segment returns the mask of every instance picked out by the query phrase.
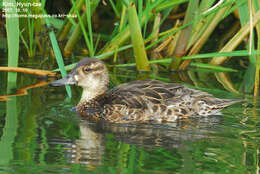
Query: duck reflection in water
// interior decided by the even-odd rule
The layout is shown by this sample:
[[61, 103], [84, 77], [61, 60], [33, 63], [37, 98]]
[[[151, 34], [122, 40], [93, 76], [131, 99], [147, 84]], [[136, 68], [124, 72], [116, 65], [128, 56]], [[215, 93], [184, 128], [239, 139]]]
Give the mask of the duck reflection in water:
[[[88, 168], [93, 167], [99, 166], [103, 164], [105, 155], [105, 151], [109, 151], [109, 147], [106, 147], [106, 145], [110, 140], [107, 139], [107, 135], [112, 135], [114, 140], [118, 143], [120, 143], [137, 146], [138, 147], [143, 147], [146, 149], [159, 148], [157, 147], [164, 148], [173, 149], [186, 148], [185, 143], [197, 141], [197, 140], [214, 138], [208, 135], [213, 132], [212, 127], [218, 124], [220, 120], [220, 116], [211, 116], [206, 118], [200, 118], [192, 119], [187, 122], [181, 121], [175, 122], [175, 124], [167, 125], [149, 125], [145, 124], [141, 125], [125, 124], [116, 124], [103, 121], [96, 121], [92, 119], [81, 120], [79, 124], [81, 137], [80, 138], [71, 143], [66, 143], [65, 147], [67, 155], [68, 161], [72, 163], [87, 164]], [[55, 144], [59, 143], [63, 141], [56, 141]]]

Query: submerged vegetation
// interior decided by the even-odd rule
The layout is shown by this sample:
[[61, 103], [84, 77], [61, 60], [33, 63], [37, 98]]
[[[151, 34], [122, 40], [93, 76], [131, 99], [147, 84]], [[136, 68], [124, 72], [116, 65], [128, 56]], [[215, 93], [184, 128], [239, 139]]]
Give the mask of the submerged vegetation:
[[[106, 60], [112, 67], [135, 66], [138, 71], [182, 71], [190, 67], [206, 68], [216, 73], [216, 78], [227, 90], [238, 93], [243, 92], [258, 95], [260, 58], [259, 59], [260, 41], [260, 4], [258, 0], [222, 0], [218, 1], [212, 0], [131, 0], [116, 1], [112, 0], [107, 1], [93, 0], [73, 0], [62, 3], [45, 0], [34, 0], [29, 3], [40, 4], [22, 7], [7, 5], [11, 3], [26, 3], [21, 0], [1, 0], [1, 29], [6, 33], [0, 41], [6, 40], [8, 51], [8, 67], [18, 66], [20, 56], [26, 50], [27, 57], [34, 59], [38, 56], [45, 57], [49, 54], [56, 58], [62, 77], [66, 74], [65, 69], [71, 69], [76, 61], [73, 57], [96, 57]], [[240, 84], [235, 86], [226, 72], [239, 72]], [[27, 17], [5, 17], [12, 14], [21, 15], [27, 14]], [[64, 66], [63, 61], [67, 56], [71, 65]], [[8, 81], [15, 81], [16, 76], [11, 74]], [[72, 93], [67, 87], [68, 94]]]

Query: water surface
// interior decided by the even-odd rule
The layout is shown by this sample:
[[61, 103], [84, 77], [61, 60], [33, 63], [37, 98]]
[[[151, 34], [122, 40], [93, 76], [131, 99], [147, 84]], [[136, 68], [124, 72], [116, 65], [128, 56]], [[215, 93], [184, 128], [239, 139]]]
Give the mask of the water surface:
[[[223, 110], [223, 115], [182, 121], [166, 125], [120, 125], [103, 122], [95, 122], [90, 120], [80, 121], [73, 108], [79, 99], [81, 90], [73, 86], [73, 100], [67, 97], [64, 87], [52, 87], [47, 85], [36, 88], [29, 89], [27, 95], [10, 97], [8, 101], [0, 101], [0, 173], [12, 174], [46, 173], [60, 173], [64, 174], [77, 173], [178, 173], [259, 173], [259, 167], [259, 111], [259, 100], [254, 101], [252, 97], [244, 95], [237, 95], [226, 91], [214, 78], [214, 73], [203, 74], [209, 79], [201, 78], [199, 73], [192, 71], [186, 77], [197, 77], [197, 81], [192, 80], [182, 81], [181, 76], [164, 74], [159, 76], [151, 75], [150, 77], [172, 82], [172, 81], [184, 83], [189, 86], [196, 86], [212, 93], [217, 97], [236, 98], [245, 98], [246, 102], [237, 104]], [[0, 95], [14, 94], [18, 89], [38, 82], [42, 80], [32, 76], [19, 74], [17, 85], [9, 84], [4, 80], [0, 85]], [[128, 81], [134, 80], [136, 77], [127, 73], [111, 74], [112, 86]], [[1, 79], [6, 79], [8, 73], [0, 72]], [[147, 77], [137, 75], [138, 79]]]

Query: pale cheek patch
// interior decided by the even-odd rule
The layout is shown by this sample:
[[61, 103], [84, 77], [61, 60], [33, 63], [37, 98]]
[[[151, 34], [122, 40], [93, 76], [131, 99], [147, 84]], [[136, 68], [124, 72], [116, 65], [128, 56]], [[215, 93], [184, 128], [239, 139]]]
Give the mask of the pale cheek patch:
[[74, 75], [74, 77], [75, 81], [79, 81], [79, 79], [78, 75]]
[[[103, 85], [98, 78], [96, 78], [92, 75], [88, 75], [87, 78], [81, 79], [79, 79], [78, 84], [78, 86], [80, 86], [84, 88], [87, 88], [89, 91], [94, 92], [100, 87]], [[80, 78], [79, 75], [78, 78]], [[94, 91], [91, 91], [92, 90]]]
[[100, 83], [100, 80], [94, 76], [90, 76], [89, 81], [89, 85], [88, 83], [89, 87], [89, 88], [97, 90], [96, 89], [102, 86], [102, 83]]

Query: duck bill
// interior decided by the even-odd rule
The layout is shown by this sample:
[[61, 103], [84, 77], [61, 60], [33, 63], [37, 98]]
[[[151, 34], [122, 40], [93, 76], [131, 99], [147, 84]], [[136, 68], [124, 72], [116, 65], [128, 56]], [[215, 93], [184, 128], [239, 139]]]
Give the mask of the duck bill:
[[61, 79], [54, 81], [50, 83], [52, 86], [57, 86], [68, 85], [72, 85], [76, 84], [76, 81], [74, 79], [72, 74], [68, 74], [67, 76]]

